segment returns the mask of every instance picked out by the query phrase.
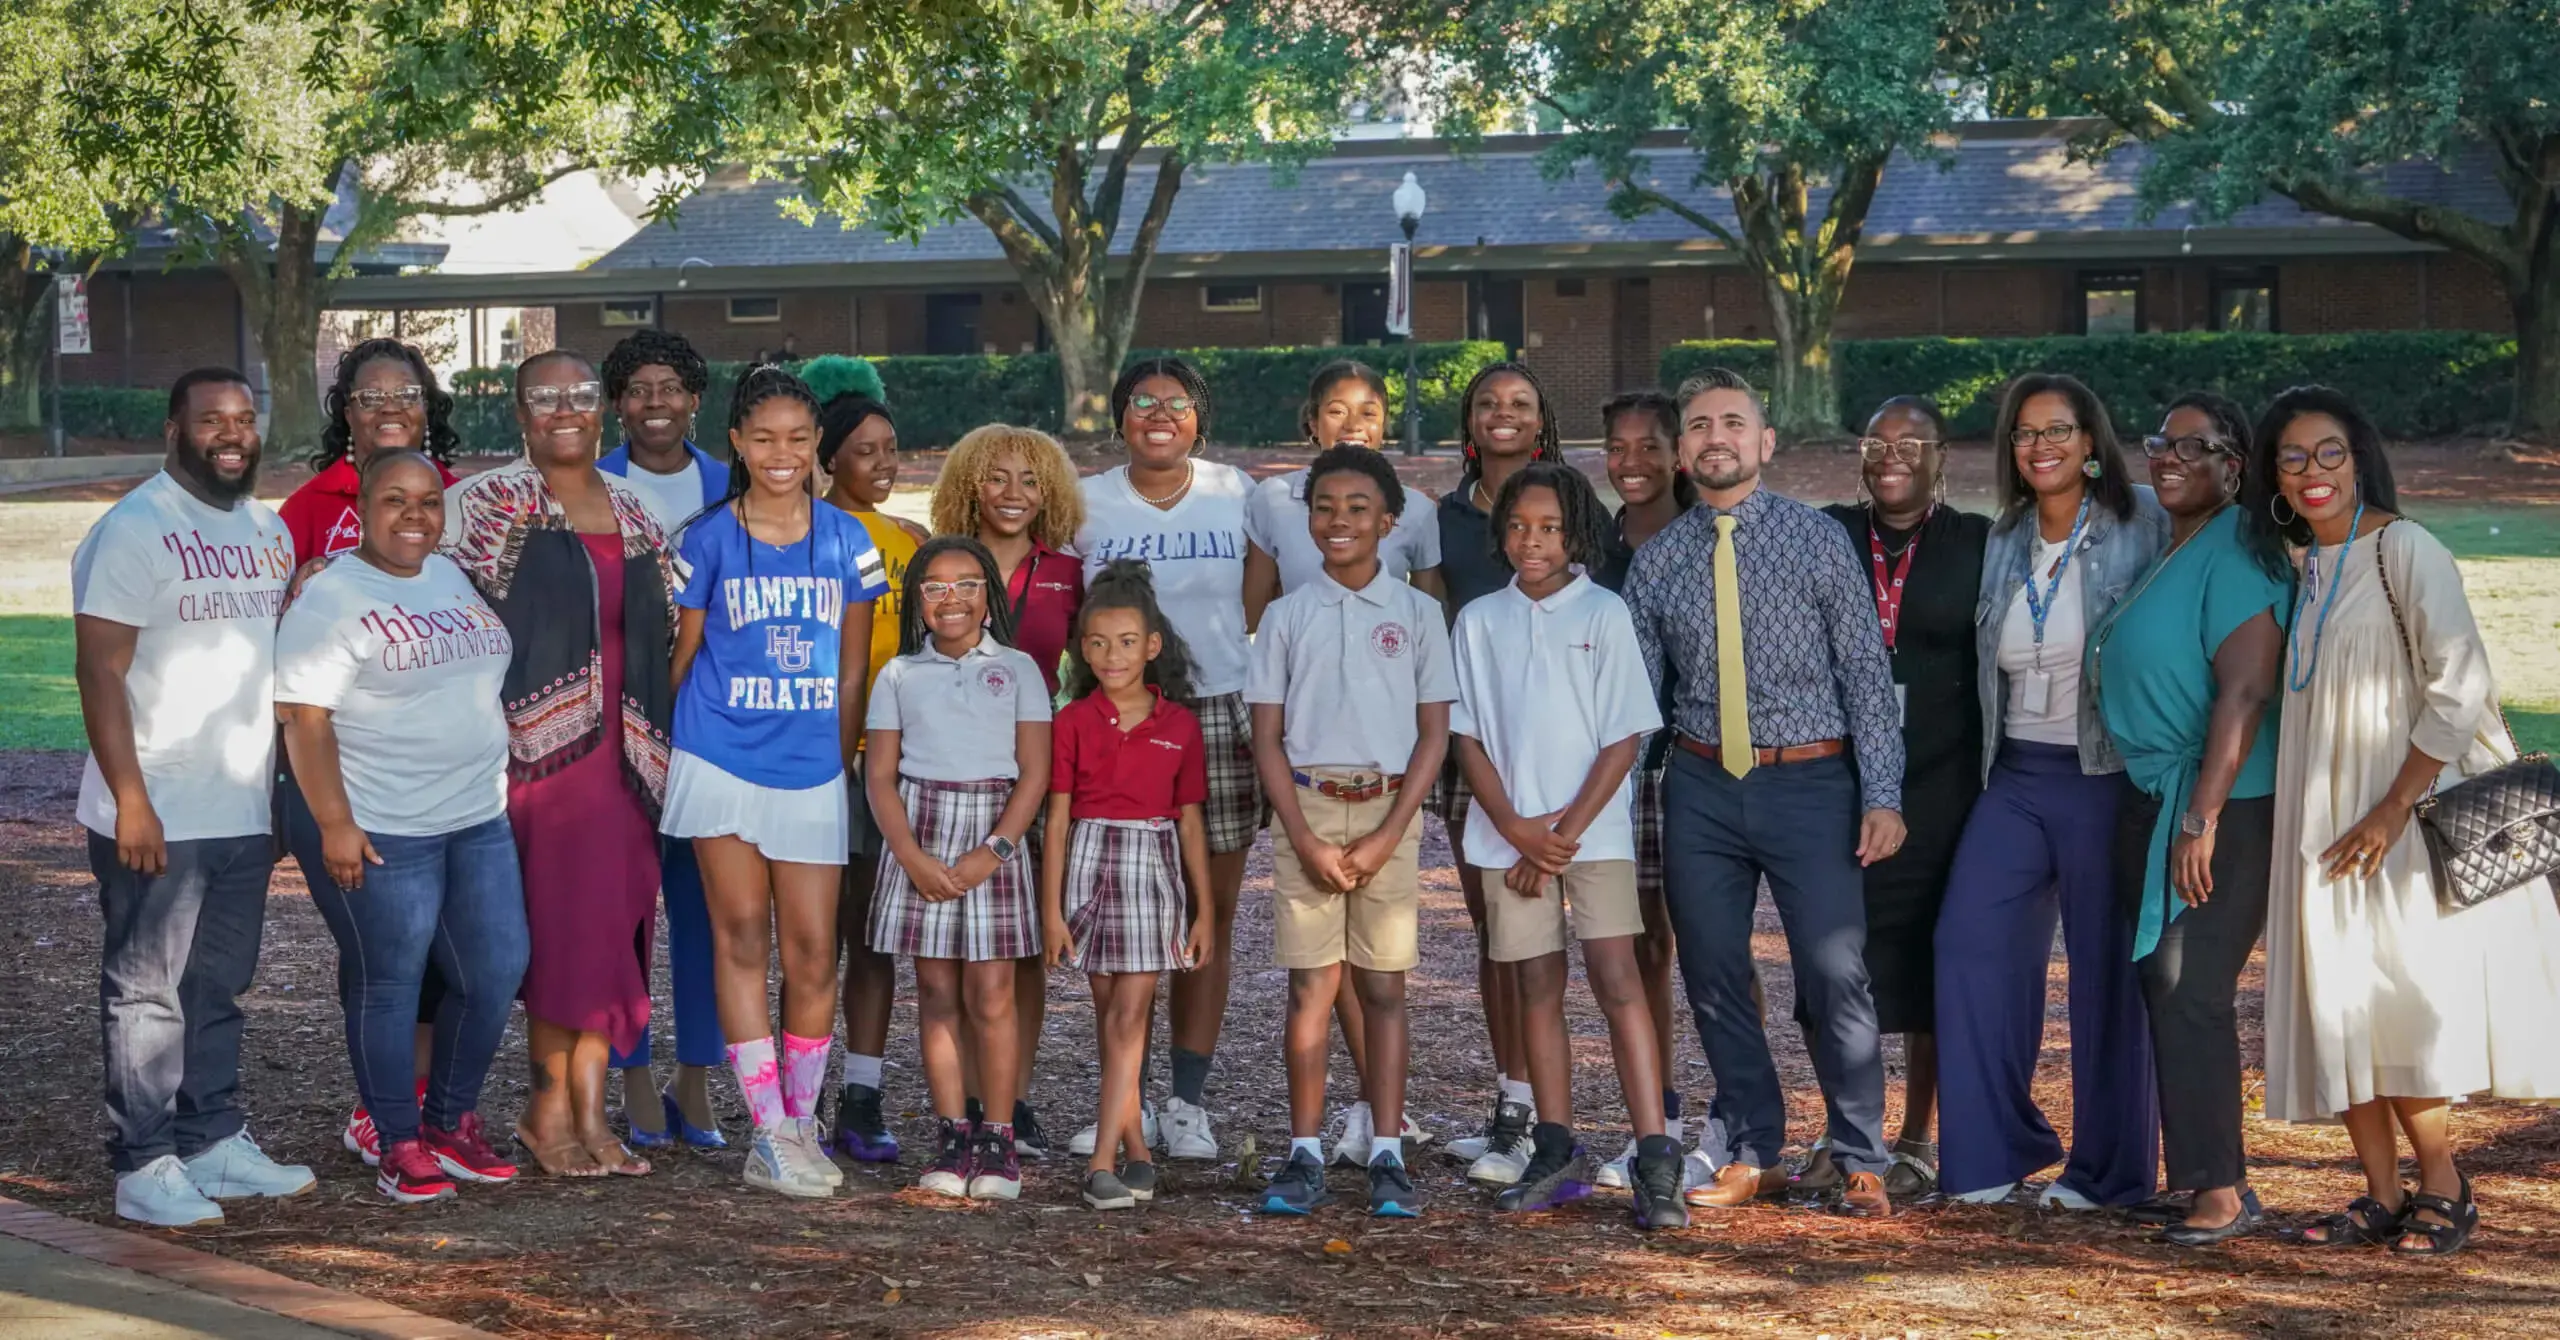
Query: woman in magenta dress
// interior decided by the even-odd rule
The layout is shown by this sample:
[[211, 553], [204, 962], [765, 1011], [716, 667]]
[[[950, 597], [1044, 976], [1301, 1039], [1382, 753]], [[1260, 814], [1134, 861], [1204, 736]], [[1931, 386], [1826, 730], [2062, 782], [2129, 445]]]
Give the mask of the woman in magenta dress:
[[659, 876], [656, 829], [669, 755], [674, 578], [664, 537], [638, 497], [596, 469], [602, 391], [592, 366], [576, 354], [556, 350], [527, 360], [517, 371], [516, 406], [527, 449], [523, 459], [464, 481], [447, 510], [447, 544], [506, 626], [517, 647], [503, 693], [510, 731], [509, 812], [523, 870], [531, 955], [523, 985], [534, 1093], [516, 1134], [547, 1172], [566, 1176], [643, 1175], [651, 1170], [612, 1134], [605, 1115], [610, 1052], [638, 1044], [651, 1010], [647, 974]]

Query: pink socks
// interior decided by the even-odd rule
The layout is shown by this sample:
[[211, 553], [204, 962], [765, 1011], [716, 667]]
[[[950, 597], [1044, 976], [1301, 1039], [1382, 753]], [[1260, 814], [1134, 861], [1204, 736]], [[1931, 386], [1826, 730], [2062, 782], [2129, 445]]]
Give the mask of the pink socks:
[[784, 1091], [777, 1065], [773, 1038], [764, 1037], [729, 1045], [726, 1049], [728, 1059], [748, 1105], [755, 1127], [765, 1128], [779, 1125], [786, 1115]]
[[831, 1035], [812, 1039], [791, 1035], [787, 1031], [783, 1034], [784, 1052], [784, 1070], [780, 1100], [784, 1112], [791, 1117], [814, 1117], [823, 1091], [833, 1039]]

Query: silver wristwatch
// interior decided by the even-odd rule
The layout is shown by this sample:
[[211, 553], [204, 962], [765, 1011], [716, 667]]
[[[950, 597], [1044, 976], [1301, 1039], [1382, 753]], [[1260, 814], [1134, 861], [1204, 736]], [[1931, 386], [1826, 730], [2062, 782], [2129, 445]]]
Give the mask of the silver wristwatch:
[[2179, 834], [2184, 837], [2195, 838], [2212, 834], [2218, 826], [2218, 819], [2201, 816], [2191, 811], [2180, 814], [2178, 827]]
[[997, 835], [990, 835], [983, 844], [997, 857], [1000, 863], [1010, 863], [1018, 850], [1018, 844], [1013, 840]]

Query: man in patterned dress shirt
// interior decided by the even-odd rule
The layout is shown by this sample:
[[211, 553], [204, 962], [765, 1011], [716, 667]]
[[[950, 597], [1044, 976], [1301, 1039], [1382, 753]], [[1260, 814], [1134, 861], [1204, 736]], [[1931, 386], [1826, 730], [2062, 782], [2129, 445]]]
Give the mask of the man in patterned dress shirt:
[[[1702, 501], [1637, 552], [1624, 591], [1654, 684], [1676, 669], [1671, 727], [1676, 733], [1663, 795], [1667, 895], [1686, 992], [1718, 1086], [1699, 1149], [1718, 1170], [1713, 1183], [1690, 1191], [1691, 1204], [1728, 1208], [1783, 1191], [1784, 1095], [1752, 996], [1751, 921], [1764, 875], [1784, 923], [1816, 1072], [1826, 1097], [1829, 1150], [1848, 1178], [1842, 1209], [1867, 1216], [1892, 1212], [1880, 1178], [1890, 1162], [1882, 1132], [1884, 1084], [1879, 1036], [1863, 958], [1865, 923], [1861, 870], [1901, 845], [1900, 789], [1904, 763], [1897, 701], [1869, 587], [1842, 527], [1813, 508], [1759, 487], [1759, 472], [1776, 447], [1758, 397], [1739, 375], [1719, 368], [1681, 386], [1681, 461], [1699, 487]], [[1719, 591], [1736, 591], [1735, 609], [1719, 609]]]

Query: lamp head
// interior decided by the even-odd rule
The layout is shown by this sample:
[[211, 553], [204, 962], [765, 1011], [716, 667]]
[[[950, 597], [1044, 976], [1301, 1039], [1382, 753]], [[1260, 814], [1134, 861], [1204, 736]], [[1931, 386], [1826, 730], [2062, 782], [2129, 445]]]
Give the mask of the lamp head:
[[1427, 197], [1414, 172], [1406, 171], [1402, 182], [1393, 192], [1392, 201], [1399, 220], [1409, 229], [1420, 221], [1425, 211]]

